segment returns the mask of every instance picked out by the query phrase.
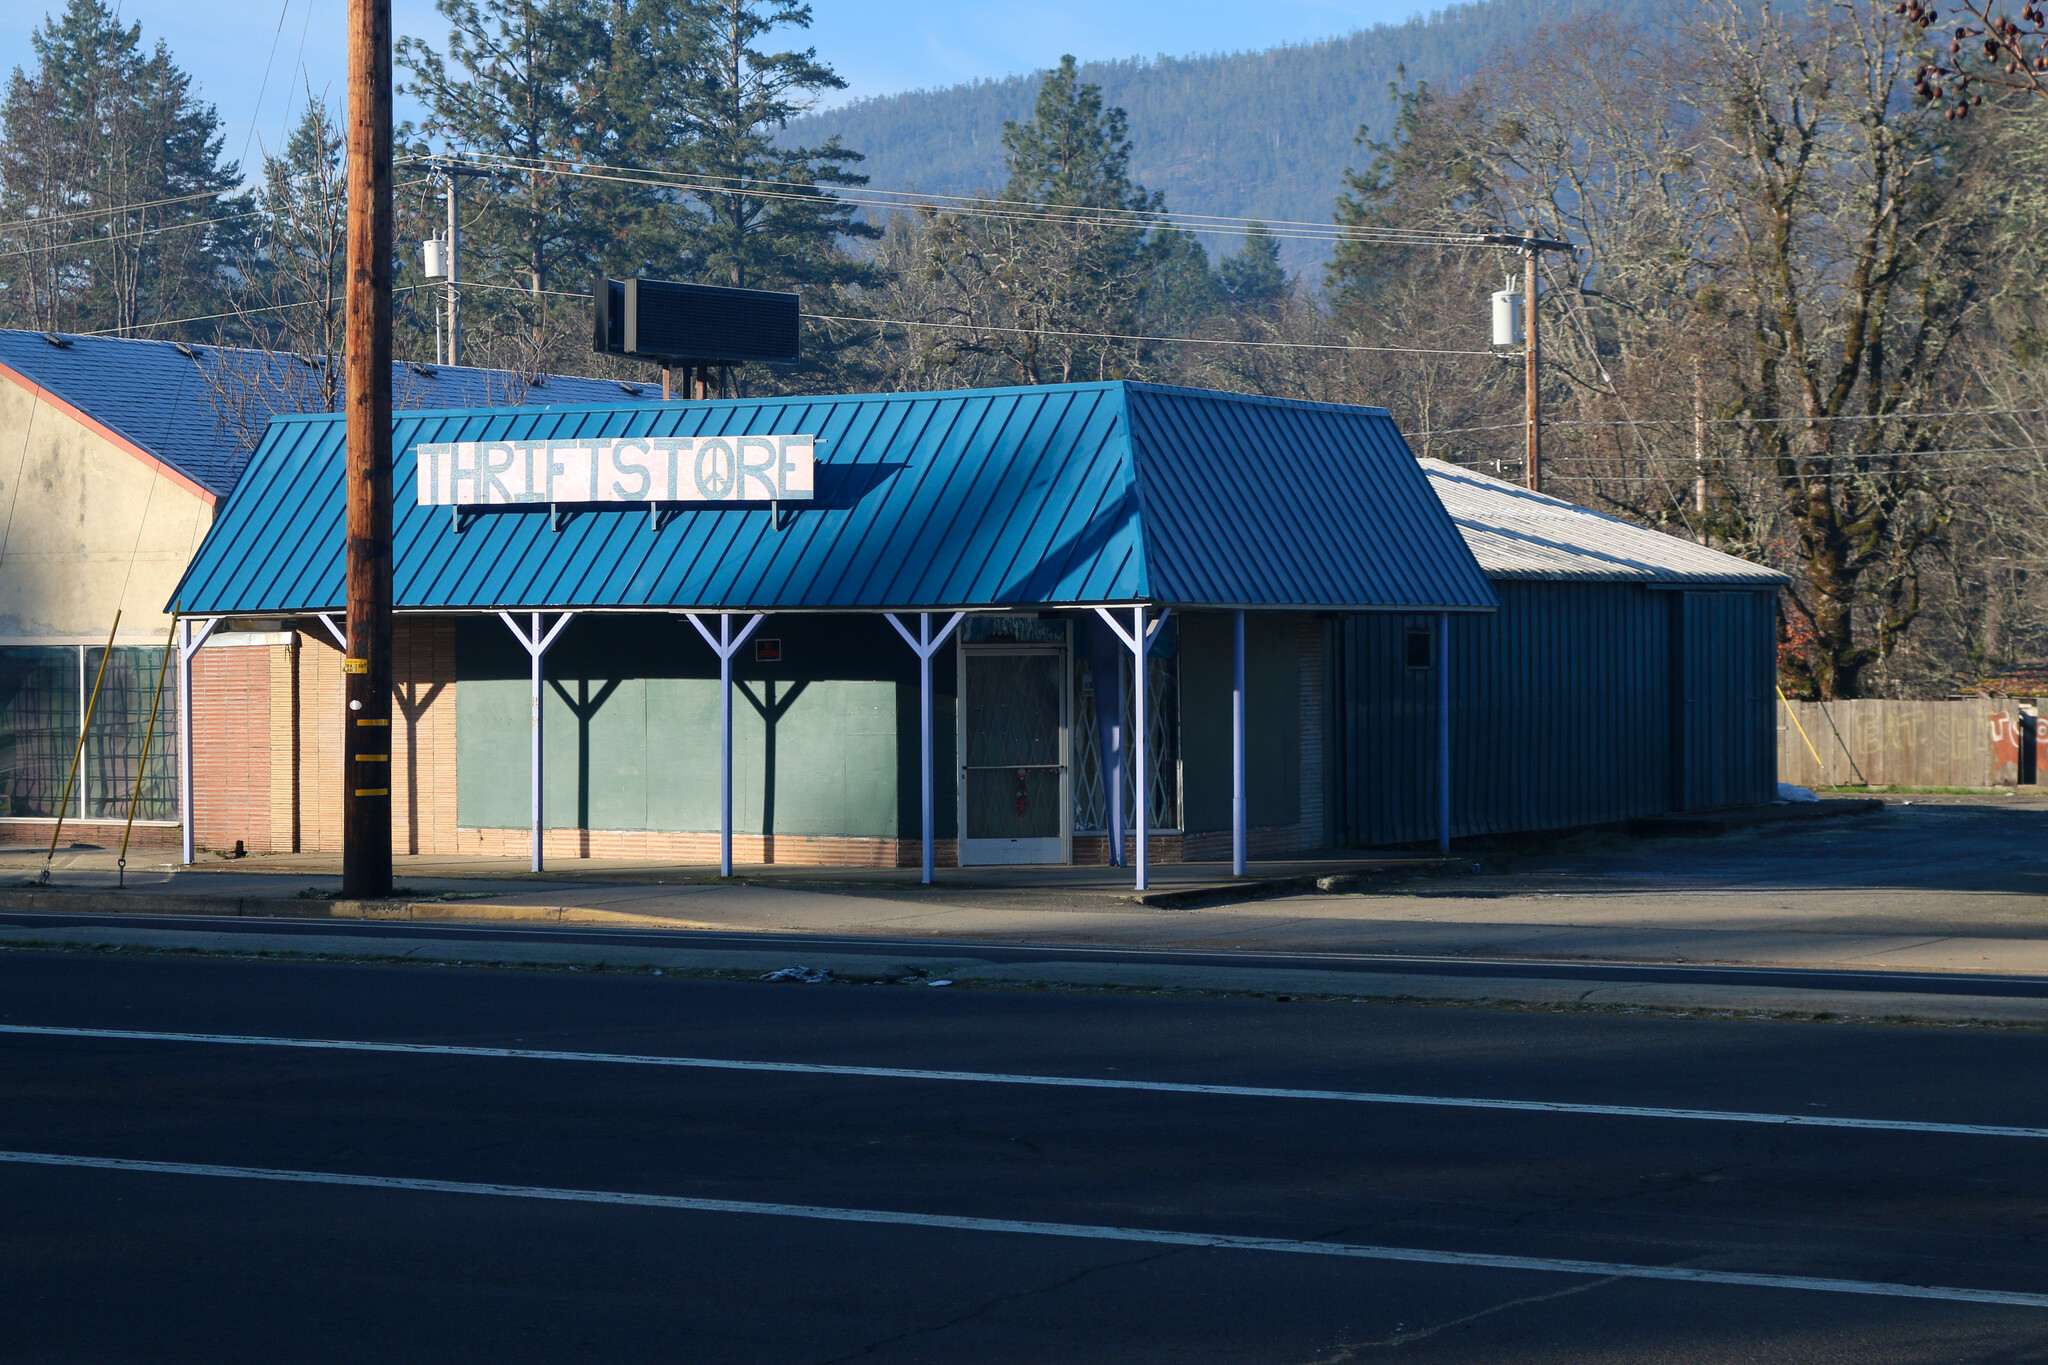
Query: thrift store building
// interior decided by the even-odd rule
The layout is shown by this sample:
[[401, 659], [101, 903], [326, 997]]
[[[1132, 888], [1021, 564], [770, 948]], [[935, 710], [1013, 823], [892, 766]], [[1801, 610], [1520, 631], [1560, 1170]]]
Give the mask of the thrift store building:
[[[1003, 390], [398, 413], [394, 417], [396, 699], [388, 768], [397, 852], [652, 857], [894, 866], [1254, 857], [1769, 800], [1773, 781], [1770, 688], [1775, 573], [1472, 474], [1457, 521], [1386, 412], [1118, 382]], [[322, 414], [274, 420], [178, 587], [198, 678], [186, 783], [188, 839], [258, 851], [338, 848], [344, 760], [336, 631], [343, 600], [343, 422]], [[1568, 684], [1605, 668], [1645, 693], [1622, 712]], [[1583, 780], [1505, 805], [1497, 793], [1560, 763]], [[1558, 657], [1548, 633], [1563, 625], [1575, 653], [1564, 680], [1531, 685]], [[1487, 565], [1473, 547], [1490, 537], [1545, 562]], [[271, 643], [216, 653], [206, 642], [230, 628]], [[1509, 739], [1532, 698], [1557, 711]]]

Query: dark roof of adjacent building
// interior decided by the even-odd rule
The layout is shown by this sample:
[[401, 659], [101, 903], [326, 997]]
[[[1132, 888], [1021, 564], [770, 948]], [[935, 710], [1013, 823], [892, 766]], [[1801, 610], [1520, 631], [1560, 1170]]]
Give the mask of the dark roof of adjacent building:
[[1776, 570], [1446, 462], [1426, 458], [1419, 463], [1477, 561], [1490, 579], [1635, 582], [1657, 584], [1775, 588], [1790, 581]]
[[[955, 392], [775, 398], [581, 408], [405, 412], [394, 419], [394, 588], [399, 609], [881, 609], [1155, 602], [1181, 605], [1409, 610], [1493, 610], [1498, 602], [1386, 411], [1117, 382]], [[558, 531], [545, 508], [492, 510], [458, 532], [451, 508], [415, 505], [415, 449], [423, 442], [808, 433], [820, 440], [815, 501], [780, 509], [687, 503], [659, 530], [644, 503], [577, 510]], [[176, 592], [188, 614], [248, 615], [334, 609], [343, 603], [343, 422], [320, 415], [277, 418]]]
[[[233, 390], [262, 386], [274, 394], [282, 390], [278, 381], [297, 367], [310, 373], [313, 363], [290, 354], [150, 340], [74, 335], [51, 338], [36, 332], [0, 330], [0, 368], [57, 404], [70, 409], [217, 499], [231, 491], [251, 452], [224, 413]], [[394, 405], [407, 408], [478, 408], [524, 401], [554, 404], [631, 403], [642, 397], [659, 400], [659, 386], [624, 385], [617, 381], [548, 376], [529, 386], [528, 377], [497, 370], [398, 363], [393, 366]]]

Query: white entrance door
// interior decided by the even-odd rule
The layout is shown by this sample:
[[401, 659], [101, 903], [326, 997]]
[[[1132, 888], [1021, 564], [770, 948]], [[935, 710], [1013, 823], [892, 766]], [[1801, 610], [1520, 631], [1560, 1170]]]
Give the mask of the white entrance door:
[[1071, 801], [1068, 778], [1067, 653], [1063, 646], [963, 646], [961, 650], [959, 831], [958, 860], [961, 865], [1060, 863], [1070, 861]]

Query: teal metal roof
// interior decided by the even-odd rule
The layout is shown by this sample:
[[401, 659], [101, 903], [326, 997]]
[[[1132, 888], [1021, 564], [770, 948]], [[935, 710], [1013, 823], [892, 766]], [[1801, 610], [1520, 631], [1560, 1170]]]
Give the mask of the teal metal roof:
[[[1495, 596], [1386, 411], [1117, 382], [979, 391], [776, 398], [572, 408], [401, 412], [394, 416], [395, 604], [402, 609], [905, 609], [1147, 602], [1192, 606], [1493, 610]], [[816, 501], [783, 506], [778, 529], [767, 507], [684, 505], [657, 531], [644, 504], [583, 505], [556, 530], [545, 509], [492, 510], [457, 532], [450, 508], [414, 505], [414, 451], [421, 442], [808, 433], [820, 438]], [[186, 614], [263, 614], [338, 609], [344, 600], [343, 420], [325, 414], [276, 418], [176, 591]]]

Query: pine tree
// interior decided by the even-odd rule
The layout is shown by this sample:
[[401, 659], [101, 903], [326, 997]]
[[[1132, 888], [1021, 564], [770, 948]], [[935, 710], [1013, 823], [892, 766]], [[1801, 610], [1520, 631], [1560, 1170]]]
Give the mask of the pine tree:
[[[1044, 78], [1030, 123], [1006, 122], [1003, 135], [1009, 179], [994, 217], [947, 212], [930, 214], [937, 265], [953, 283], [958, 301], [948, 311], [968, 329], [944, 344], [952, 355], [997, 355], [1007, 358], [1024, 383], [1128, 377], [1147, 361], [1146, 347], [1127, 338], [1140, 334], [1148, 293], [1158, 296], [1162, 264], [1177, 267], [1188, 260], [1174, 234], [1153, 232], [1164, 225], [1165, 201], [1129, 178], [1130, 143], [1124, 110], [1104, 105], [1099, 87], [1080, 82], [1071, 54]], [[1010, 203], [1054, 211], [999, 211]]]
[[[544, 347], [549, 315], [563, 312], [552, 291], [584, 288], [591, 274], [637, 239], [651, 195], [641, 187], [587, 180], [580, 172], [613, 164], [630, 166], [646, 148], [633, 92], [646, 74], [636, 42], [645, 26], [617, 0], [606, 9], [572, 0], [437, 0], [436, 8], [450, 26], [445, 54], [415, 36], [399, 40], [395, 60], [411, 77], [399, 88], [425, 105], [424, 119], [399, 131], [418, 153], [435, 149], [475, 155], [504, 170], [477, 195], [477, 219], [465, 228], [463, 274], [477, 283], [519, 284], [529, 292], [521, 314], [535, 345]], [[473, 306], [480, 325], [503, 300], [484, 294]]]
[[308, 378], [316, 393], [309, 407], [331, 411], [338, 406], [346, 273], [346, 174], [344, 133], [331, 109], [309, 91], [306, 111], [279, 156], [264, 156], [256, 248], [241, 278], [243, 295], [265, 312], [249, 314], [253, 331], [278, 349], [317, 360], [317, 374]]
[[880, 229], [858, 218], [856, 206], [830, 193], [830, 188], [865, 185], [866, 177], [849, 169], [863, 158], [834, 138], [815, 146], [779, 146], [775, 136], [821, 92], [844, 88], [845, 82], [811, 50], [775, 49], [767, 41], [780, 30], [808, 28], [811, 8], [795, 0], [697, 0], [688, 13], [689, 42], [675, 44], [684, 60], [663, 62], [659, 112], [667, 131], [667, 167], [696, 182], [688, 195], [695, 207], [675, 216], [671, 233], [686, 274], [704, 283], [769, 289], [846, 287], [874, 283], [875, 270], [845, 250], [845, 239], [880, 237]]
[[[1471, 92], [1447, 104], [1437, 99], [1426, 83], [1404, 86], [1405, 73], [1397, 69], [1397, 80], [1387, 86], [1397, 108], [1391, 136], [1376, 140], [1364, 126], [1357, 131], [1357, 143], [1374, 155], [1364, 170], [1347, 170], [1334, 217], [1339, 226], [1366, 228], [1444, 228], [1460, 226], [1484, 197], [1481, 167], [1473, 149], [1487, 141], [1471, 124]], [[1369, 308], [1388, 281], [1432, 266], [1435, 250], [1354, 238], [1341, 241], [1324, 275], [1338, 315], [1354, 318]]]
[[48, 17], [32, 37], [37, 71], [13, 70], [0, 113], [0, 260], [4, 265], [4, 305], [11, 321], [43, 330], [94, 330], [130, 335], [143, 326], [216, 311], [226, 280], [224, 268], [246, 236], [247, 197], [236, 194], [240, 168], [221, 159], [220, 121], [161, 43], [145, 54], [139, 24], [124, 26], [102, 0], [71, 0], [61, 17]]
[[1279, 242], [1261, 222], [1253, 221], [1247, 227], [1244, 240], [1238, 252], [1223, 259], [1216, 268], [1220, 289], [1234, 307], [1242, 311], [1259, 312], [1269, 311], [1280, 302], [1286, 291], [1287, 277], [1280, 263]]

